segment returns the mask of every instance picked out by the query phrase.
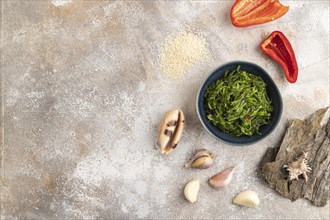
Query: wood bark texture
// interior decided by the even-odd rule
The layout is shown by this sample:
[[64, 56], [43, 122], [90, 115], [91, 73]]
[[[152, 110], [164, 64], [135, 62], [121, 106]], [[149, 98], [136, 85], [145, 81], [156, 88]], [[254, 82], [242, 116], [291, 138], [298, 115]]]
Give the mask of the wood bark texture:
[[[302, 121], [298, 119], [291, 120], [283, 140], [279, 148], [269, 148], [261, 162], [261, 174], [269, 186], [279, 192], [281, 195], [294, 201], [300, 198], [307, 198], [313, 205], [322, 207], [326, 205], [330, 196], [330, 122], [329, 117], [330, 111], [329, 107], [317, 110], [309, 119]], [[303, 152], [308, 152], [308, 163], [312, 169], [311, 173], [307, 173], [309, 178], [307, 182], [305, 180], [301, 175], [299, 179], [290, 181], [288, 178], [288, 171], [283, 166], [301, 156]]]

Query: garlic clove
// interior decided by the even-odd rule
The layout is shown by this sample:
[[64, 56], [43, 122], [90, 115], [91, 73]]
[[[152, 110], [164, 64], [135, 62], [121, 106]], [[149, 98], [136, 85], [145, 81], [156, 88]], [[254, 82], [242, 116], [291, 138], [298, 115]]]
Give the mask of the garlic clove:
[[200, 181], [199, 179], [195, 179], [187, 183], [184, 189], [184, 195], [186, 199], [187, 200], [191, 203], [193, 203], [197, 201], [197, 196], [200, 186]]
[[205, 149], [201, 149], [203, 150], [198, 150], [190, 161], [187, 163], [185, 165], [186, 168], [191, 168], [206, 169], [213, 165], [213, 154], [207, 150]]
[[198, 158], [194, 161], [193, 162], [191, 165], [192, 168], [203, 168], [201, 169], [209, 168], [212, 164], [213, 160], [209, 157], [208, 156], [204, 156], [199, 158]]
[[164, 154], [168, 154], [172, 152], [175, 149], [179, 142], [183, 131], [184, 125], [184, 120], [185, 120], [183, 112], [180, 110], [171, 110], [167, 112], [166, 113], [162, 120], [161, 125], [159, 130], [158, 141], [162, 153]]
[[211, 185], [215, 188], [223, 188], [228, 185], [231, 181], [233, 176], [233, 173], [235, 166], [232, 166], [211, 177], [209, 180], [210, 185]]
[[254, 208], [258, 206], [260, 202], [259, 198], [256, 193], [256, 192], [250, 190], [239, 193], [235, 198], [234, 197], [233, 203], [238, 205], [247, 207]]

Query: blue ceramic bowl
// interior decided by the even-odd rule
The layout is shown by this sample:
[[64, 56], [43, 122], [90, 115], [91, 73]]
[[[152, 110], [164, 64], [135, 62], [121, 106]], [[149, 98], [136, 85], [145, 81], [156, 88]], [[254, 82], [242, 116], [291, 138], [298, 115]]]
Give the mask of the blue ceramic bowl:
[[[241, 61], [235, 61], [233, 62], [227, 63], [221, 66], [208, 76], [202, 85], [198, 93], [197, 98], [196, 107], [199, 118], [201, 122], [207, 131], [214, 137], [218, 140], [229, 144], [236, 145], [247, 145], [255, 143], [261, 140], [270, 134], [275, 128], [278, 124], [282, 115], [283, 105], [282, 99], [279, 91], [276, 85], [272, 79], [264, 69], [257, 65], [252, 63]], [[252, 74], [256, 75], [261, 77], [267, 85], [267, 93], [272, 101], [273, 110], [271, 119], [269, 124], [261, 126], [259, 129], [261, 135], [257, 134], [250, 136], [245, 135], [238, 137], [225, 133], [220, 130], [208, 121], [205, 109], [206, 101], [204, 97], [204, 94], [208, 86], [217, 80], [223, 77], [226, 71], [236, 69], [238, 65], [240, 65], [240, 69]]]

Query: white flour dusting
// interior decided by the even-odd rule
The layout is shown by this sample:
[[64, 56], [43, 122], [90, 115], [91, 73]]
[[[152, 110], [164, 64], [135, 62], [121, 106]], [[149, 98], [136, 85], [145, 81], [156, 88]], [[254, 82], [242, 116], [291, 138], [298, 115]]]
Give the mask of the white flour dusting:
[[144, 91], [146, 86], [144, 82], [139, 82], [138, 89], [139, 92], [143, 92]]
[[113, 166], [111, 160], [104, 155], [93, 155], [78, 163], [78, 165], [76, 169], [73, 174], [73, 177], [76, 178], [83, 180], [83, 182], [87, 184], [92, 185], [100, 186], [101, 181], [105, 179], [105, 178], [108, 179], [112, 176], [120, 175], [120, 172], [117, 172], [117, 170], [112, 168], [114, 167]]
[[52, 4], [57, 7], [65, 6], [71, 3], [73, 1], [71, 0], [52, 0]]
[[116, 18], [121, 22], [121, 24], [127, 28], [135, 27], [139, 25], [145, 21], [146, 19], [146, 14], [142, 6], [139, 2], [140, 1], [132, 1], [128, 4], [124, 1], [109, 1], [109, 3], [107, 6], [103, 7], [104, 15], [107, 19], [111, 19]]
[[146, 194], [148, 189], [147, 184], [145, 181], [140, 180], [136, 182], [135, 185], [135, 191], [137, 194], [142, 196]]
[[11, 88], [6, 92], [8, 93], [7, 97], [9, 98], [5, 99], [5, 105], [6, 107], [10, 107], [15, 105], [20, 96], [20, 92], [16, 89], [15, 88]]

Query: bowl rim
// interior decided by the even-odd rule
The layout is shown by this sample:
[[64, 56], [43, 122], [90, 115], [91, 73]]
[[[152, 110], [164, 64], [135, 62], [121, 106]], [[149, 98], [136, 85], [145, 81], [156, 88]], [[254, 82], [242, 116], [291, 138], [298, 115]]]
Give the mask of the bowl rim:
[[[275, 82], [265, 69], [257, 64], [251, 62], [239, 60], [235, 61], [232, 61], [224, 63], [215, 68], [211, 73], [206, 76], [201, 85], [198, 91], [196, 99], [196, 109], [198, 117], [205, 130], [212, 136], [217, 140], [224, 143], [235, 146], [245, 146], [254, 144], [262, 140], [271, 134], [275, 129], [279, 123], [281, 119], [283, 111], [283, 100], [280, 92]], [[204, 122], [201, 116], [200, 109], [199, 111], [199, 106], [200, 94], [207, 80], [221, 68], [225, 66], [232, 65], [230, 64], [235, 64], [240, 65], [242, 64], [255, 66], [260, 69], [265, 73], [275, 86], [272, 86], [278, 95], [279, 99], [279, 107], [280, 105], [278, 119], [274, 122], [273, 126], [265, 133], [258, 138], [249, 142], [232, 142], [222, 139], [217, 136], [211, 131], [209, 129]], [[218, 130], [221, 132], [223, 131]]]

